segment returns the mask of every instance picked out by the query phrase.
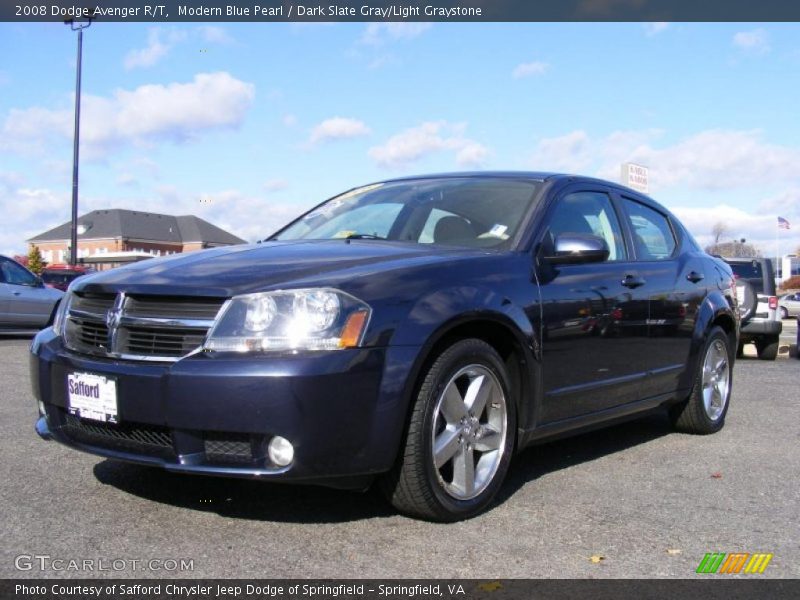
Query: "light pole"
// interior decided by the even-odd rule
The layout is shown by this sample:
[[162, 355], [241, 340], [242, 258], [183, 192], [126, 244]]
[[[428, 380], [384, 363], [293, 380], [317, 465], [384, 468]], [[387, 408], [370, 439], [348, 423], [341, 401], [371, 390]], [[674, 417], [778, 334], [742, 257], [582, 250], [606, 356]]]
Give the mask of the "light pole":
[[77, 239], [78, 203], [79, 146], [80, 113], [81, 97], [82, 51], [83, 30], [91, 25], [91, 17], [83, 21], [77, 21], [73, 19], [66, 20], [65, 24], [70, 25], [72, 31], [78, 31], [77, 56], [77, 66], [75, 100], [74, 138], [73, 157], [72, 202], [71, 231], [71, 243], [69, 264], [74, 267], [77, 263], [78, 247]]

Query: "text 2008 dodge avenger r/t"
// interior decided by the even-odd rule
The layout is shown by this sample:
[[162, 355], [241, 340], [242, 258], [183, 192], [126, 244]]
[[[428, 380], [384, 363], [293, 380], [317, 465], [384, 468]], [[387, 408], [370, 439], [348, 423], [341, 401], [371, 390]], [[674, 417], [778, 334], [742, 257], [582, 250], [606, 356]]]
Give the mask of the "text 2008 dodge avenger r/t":
[[32, 380], [41, 415], [35, 427], [41, 436], [96, 455], [162, 467], [170, 471], [364, 488], [377, 478], [393, 505], [407, 514], [446, 522], [474, 515], [493, 501], [515, 451], [551, 436], [666, 407], [678, 430], [702, 434], [722, 429], [731, 392], [738, 320], [730, 267], [703, 252], [674, 216], [653, 200], [618, 185], [590, 178], [536, 173], [480, 173], [406, 178], [357, 188], [321, 204], [261, 244], [216, 249], [150, 261], [82, 278], [73, 284], [52, 327], [38, 334], [32, 345]]

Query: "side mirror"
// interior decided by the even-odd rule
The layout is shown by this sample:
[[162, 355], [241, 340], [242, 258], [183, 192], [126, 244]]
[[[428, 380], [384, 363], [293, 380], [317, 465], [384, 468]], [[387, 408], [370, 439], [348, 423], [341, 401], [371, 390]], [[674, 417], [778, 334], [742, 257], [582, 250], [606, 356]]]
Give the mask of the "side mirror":
[[554, 244], [554, 252], [549, 256], [542, 258], [548, 264], [577, 264], [597, 262], [602, 262], [608, 259], [609, 249], [605, 240], [599, 236], [587, 234], [566, 233], [556, 236]]

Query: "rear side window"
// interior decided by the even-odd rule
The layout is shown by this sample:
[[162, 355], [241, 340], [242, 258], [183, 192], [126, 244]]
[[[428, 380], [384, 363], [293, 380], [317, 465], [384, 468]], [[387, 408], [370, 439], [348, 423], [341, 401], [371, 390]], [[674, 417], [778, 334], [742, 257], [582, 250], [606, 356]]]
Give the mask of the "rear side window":
[[672, 229], [666, 216], [659, 212], [643, 204], [624, 197], [624, 200], [631, 224], [634, 244], [637, 251], [637, 257], [641, 260], [661, 260], [669, 258], [673, 255], [676, 247], [676, 241]]
[[730, 266], [735, 275], [740, 278], [747, 279], [754, 279], [761, 280], [762, 276], [762, 271], [761, 264], [757, 261], [751, 261], [753, 262], [734, 263], [730, 263]]

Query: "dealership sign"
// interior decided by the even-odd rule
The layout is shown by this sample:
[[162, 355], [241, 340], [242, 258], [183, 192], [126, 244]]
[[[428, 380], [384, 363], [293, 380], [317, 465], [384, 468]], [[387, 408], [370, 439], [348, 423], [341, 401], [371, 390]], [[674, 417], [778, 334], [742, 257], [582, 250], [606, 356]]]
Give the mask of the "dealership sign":
[[649, 193], [648, 177], [649, 171], [647, 167], [631, 163], [622, 163], [621, 183], [631, 188], [644, 193]]

